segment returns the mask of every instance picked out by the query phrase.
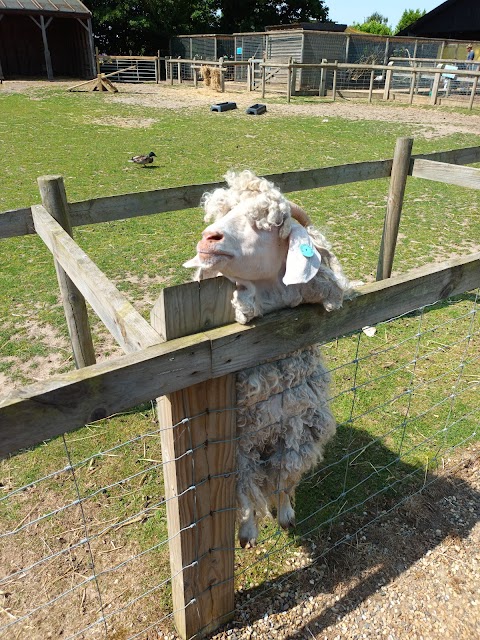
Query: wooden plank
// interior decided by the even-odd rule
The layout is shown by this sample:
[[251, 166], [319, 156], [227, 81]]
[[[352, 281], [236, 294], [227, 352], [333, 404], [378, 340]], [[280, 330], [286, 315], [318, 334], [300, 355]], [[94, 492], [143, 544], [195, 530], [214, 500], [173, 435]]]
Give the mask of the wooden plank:
[[414, 177], [475, 189], [480, 189], [480, 169], [471, 167], [459, 166], [442, 162], [420, 159], [416, 159], [413, 164], [412, 176]]
[[52, 81], [54, 79], [50, 53], [48, 44], [47, 29], [52, 19], [52, 16], [45, 23], [45, 17], [42, 15], [40, 15], [40, 25], [44, 50], [44, 55], [45, 61], [48, 80]]
[[[54, 260], [63, 305], [74, 356], [75, 363], [78, 368], [94, 364], [96, 359], [85, 300], [76, 286], [58, 262]], [[69, 210], [62, 176], [44, 176], [37, 179], [43, 204], [48, 213], [58, 222], [69, 236], [74, 236], [70, 221]]]
[[320, 305], [308, 305], [271, 314], [250, 325], [234, 324], [154, 346], [144, 350], [76, 371], [56, 376], [50, 380], [32, 385], [13, 393], [0, 404], [0, 458], [19, 449], [37, 444], [44, 440], [157, 397], [218, 376], [225, 375], [316, 342], [323, 342], [410, 311], [453, 295], [463, 294], [480, 286], [480, 252], [461, 259], [453, 259], [441, 264], [429, 265], [402, 275], [360, 287], [356, 297], [345, 302], [341, 310], [331, 313], [324, 312]]
[[[162, 454], [167, 510], [174, 618], [177, 631], [182, 639], [202, 636], [212, 631], [232, 617], [234, 610], [234, 581], [235, 483], [235, 444], [236, 422], [235, 412], [230, 410], [236, 404], [235, 375], [230, 374], [189, 387], [158, 399], [157, 408], [161, 433]], [[233, 321], [233, 309], [231, 305], [234, 284], [223, 278], [216, 278], [164, 290], [152, 312], [152, 325], [167, 340]]]
[[[225, 185], [224, 181], [209, 183], [168, 188], [158, 190], [105, 197], [70, 203], [72, 226], [78, 226], [91, 224], [198, 207], [203, 193]], [[367, 180], [389, 177], [391, 171], [392, 159], [376, 161], [355, 163], [308, 170], [266, 175], [265, 177], [273, 181], [286, 193], [319, 188]], [[30, 207], [0, 213], [0, 238], [19, 236], [35, 232]], [[428, 154], [420, 154], [412, 156], [412, 160], [421, 158], [461, 165], [480, 162], [480, 146], [456, 149]]]
[[35, 234], [35, 230], [31, 213], [31, 207], [22, 208], [0, 212], [0, 239], [3, 238], [15, 237], [32, 234]]
[[121, 347], [128, 353], [154, 344], [161, 339], [156, 332], [87, 255], [49, 214], [42, 205], [35, 205], [31, 208], [36, 230], [56, 259], [97, 314]]
[[387, 278], [391, 275], [398, 233], [405, 189], [410, 163], [411, 153], [413, 142], [413, 138], [399, 138], [396, 143], [388, 195], [386, 212], [377, 268], [377, 280]]
[[382, 321], [396, 317], [451, 296], [474, 290], [480, 286], [480, 251], [466, 258], [453, 259], [439, 265], [429, 265], [400, 276], [365, 285], [359, 288], [357, 297], [345, 302], [341, 309], [331, 313], [326, 313], [320, 305], [304, 305], [294, 309], [286, 310], [255, 320], [255, 326], [246, 331], [236, 332], [228, 327], [207, 332], [212, 341], [212, 375], [221, 375], [231, 370], [232, 365], [238, 370], [252, 366], [258, 363], [307, 346], [311, 344], [327, 342], [366, 326], [372, 326]]
[[0, 459], [18, 450], [39, 444], [46, 440], [124, 410], [165, 393], [171, 392], [207, 379], [211, 376], [211, 352], [209, 339], [201, 334], [153, 347], [53, 377], [43, 382], [36, 383], [11, 394], [0, 402]]

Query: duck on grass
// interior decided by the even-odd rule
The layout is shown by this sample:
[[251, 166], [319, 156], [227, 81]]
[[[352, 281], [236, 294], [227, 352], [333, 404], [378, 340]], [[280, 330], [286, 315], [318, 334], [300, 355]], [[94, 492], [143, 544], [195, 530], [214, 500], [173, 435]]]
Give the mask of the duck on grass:
[[135, 163], [144, 167], [145, 167], [149, 164], [153, 163], [153, 160], [156, 155], [152, 150], [149, 154], [145, 155], [136, 155], [132, 157], [129, 161], [130, 162]]

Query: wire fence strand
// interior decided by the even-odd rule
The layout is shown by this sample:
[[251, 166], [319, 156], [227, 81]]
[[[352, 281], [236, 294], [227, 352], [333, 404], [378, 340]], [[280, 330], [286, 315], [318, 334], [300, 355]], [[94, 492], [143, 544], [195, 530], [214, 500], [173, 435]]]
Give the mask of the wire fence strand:
[[[288, 535], [272, 519], [263, 522], [256, 552], [246, 551], [236, 544], [231, 548], [204, 548], [200, 530], [207, 519], [233, 508], [204, 508], [202, 488], [213, 480], [219, 483], [232, 475], [211, 468], [207, 455], [205, 468], [196, 462], [199, 451], [237, 441], [241, 435], [201, 442], [194, 435], [197, 421], [209, 413], [236, 412], [236, 406], [185, 417], [172, 427], [151, 425], [151, 416], [139, 409], [95, 423], [94, 438], [72, 433], [2, 463], [2, 485], [0, 525], [0, 586], [5, 598], [0, 617], [0, 635], [8, 640], [20, 637], [43, 640], [47, 631], [65, 638], [114, 638], [118, 631], [131, 640], [145, 637], [153, 630], [169, 632], [174, 616], [171, 595], [173, 577], [169, 568], [169, 544], [178, 536], [190, 531], [194, 540], [192, 560], [182, 568], [199, 581], [202, 564], [209, 554], [226, 551], [235, 555], [235, 578], [218, 579], [207, 588], [213, 593], [233, 580], [240, 600], [253, 588], [249, 602], [266, 597], [272, 588], [279, 588], [302, 570], [293, 564], [299, 545], [309, 541], [311, 554], [303, 559], [303, 568], [325, 560], [330, 554], [435, 482], [435, 472], [442, 460], [478, 440], [480, 366], [478, 308], [479, 292], [425, 307], [378, 325], [374, 336], [360, 331], [325, 345], [333, 383], [329, 401], [337, 420], [337, 435], [328, 450], [324, 463], [304, 477], [296, 496], [296, 531]], [[167, 499], [163, 482], [164, 464], [189, 463], [188, 486], [177, 496]], [[170, 502], [188, 496], [192, 503], [191, 519], [176, 533], [167, 528], [167, 510]], [[164, 462], [160, 445], [161, 433], [172, 428], [187, 437], [187, 451]], [[201, 593], [186, 604], [201, 619]], [[277, 503], [282, 491], [289, 490], [278, 481], [271, 497]], [[258, 430], [273, 427], [264, 423]], [[261, 592], [254, 587], [264, 584]]]

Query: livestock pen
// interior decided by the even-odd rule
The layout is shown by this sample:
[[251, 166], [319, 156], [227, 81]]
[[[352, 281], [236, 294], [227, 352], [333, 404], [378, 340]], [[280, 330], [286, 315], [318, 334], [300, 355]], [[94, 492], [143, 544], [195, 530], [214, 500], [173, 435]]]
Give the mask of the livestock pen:
[[[230, 283], [219, 278], [163, 290], [148, 323], [71, 238], [75, 226], [196, 207], [202, 194], [220, 184], [203, 184], [69, 203], [60, 177], [39, 179], [42, 204], [0, 215], [0, 238], [38, 233], [54, 256], [77, 369], [11, 393], [0, 405], [0, 455], [12, 462], [4, 490], [0, 549], [5, 573], [0, 578], [1, 590], [10, 594], [6, 618], [0, 628], [5, 637], [43, 637], [49, 632], [64, 637], [141, 637], [173, 620], [182, 639], [206, 635], [231, 618], [235, 609], [235, 592], [247, 608], [261, 583], [274, 592], [304, 566], [357, 535], [436, 480], [435, 466], [457, 447], [478, 439], [478, 288], [480, 284], [480, 253], [469, 255], [393, 277], [391, 273], [405, 184], [408, 176], [480, 189], [480, 169], [461, 166], [480, 162], [480, 147], [412, 156], [410, 140], [400, 140], [393, 159], [266, 176], [287, 192], [391, 177], [387, 211], [375, 283], [359, 286], [354, 297], [330, 315], [311, 305], [278, 312], [245, 326], [232, 323]], [[268, 526], [255, 554], [235, 549], [235, 371], [314, 343], [324, 343], [337, 388], [331, 400], [340, 430], [324, 466], [306, 479], [297, 499], [298, 533], [311, 553], [286, 559], [285, 550], [296, 546], [296, 540]], [[109, 416], [132, 410], [149, 414], [148, 402], [159, 396], [157, 421], [149, 417], [150, 428], [103, 446], [101, 433], [109, 431]], [[96, 363], [85, 300], [93, 308], [126, 353], [121, 357]], [[56, 464], [42, 465], [42, 450], [52, 446], [57, 450]], [[16, 466], [28, 457], [36, 456], [27, 478]], [[374, 328], [386, 338], [382, 343], [368, 344]], [[440, 358], [440, 373], [428, 376], [429, 367]], [[74, 431], [86, 424], [89, 432], [76, 438]], [[111, 510], [114, 502], [122, 506], [121, 518]], [[91, 437], [95, 445], [87, 450], [83, 443]], [[168, 545], [171, 570], [164, 565]]]

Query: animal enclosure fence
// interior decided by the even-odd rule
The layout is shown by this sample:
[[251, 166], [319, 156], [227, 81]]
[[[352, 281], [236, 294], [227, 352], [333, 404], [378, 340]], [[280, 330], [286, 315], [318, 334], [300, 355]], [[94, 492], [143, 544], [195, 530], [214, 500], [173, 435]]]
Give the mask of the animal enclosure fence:
[[115, 75], [115, 81], [122, 83], [133, 83], [154, 82], [158, 83], [160, 79], [160, 55], [154, 56], [118, 56], [103, 54], [99, 54], [97, 49], [96, 58], [97, 73], [101, 73]]
[[[290, 60], [298, 65], [292, 90], [301, 93], [314, 91], [326, 81], [329, 90], [333, 82], [331, 67], [327, 78], [319, 66], [322, 62], [341, 65], [338, 74], [338, 89], [369, 91], [369, 72], [377, 65], [386, 65], [389, 61], [403, 58], [409, 61], [407, 67], [414, 59], [429, 59], [434, 68], [437, 59], [444, 64], [449, 58], [457, 60], [459, 69], [465, 68], [465, 41], [428, 38], [417, 38], [393, 36], [388, 37], [364, 33], [329, 32], [312, 29], [290, 29], [280, 28], [264, 32], [235, 34], [231, 36], [200, 35], [178, 36], [171, 40], [172, 57], [186, 60], [179, 70], [178, 80], [192, 80], [191, 64], [187, 61], [193, 58], [216, 61], [221, 56], [230, 63], [244, 63], [232, 67], [235, 82], [246, 81], [247, 62], [251, 59], [271, 63], [268, 81], [270, 90], [278, 90], [287, 83], [287, 73], [284, 65]], [[372, 81], [374, 89], [382, 89], [386, 74], [377, 70]], [[177, 74], [177, 66], [172, 71]], [[478, 44], [473, 43], [474, 50]]]
[[[389, 279], [404, 188], [408, 176], [480, 188], [480, 170], [460, 165], [480, 162], [480, 147], [411, 157], [411, 140], [398, 143], [394, 159], [268, 176], [286, 192], [391, 176], [389, 201], [376, 283], [364, 286], [333, 316], [313, 307], [289, 309], [244, 326], [231, 324], [230, 286], [218, 278], [164, 290], [147, 323], [71, 238], [72, 226], [197, 206], [201, 194], [217, 185], [198, 185], [68, 204], [60, 179], [40, 179], [42, 205], [4, 213], [0, 218], [0, 237], [39, 233], [55, 258], [78, 369], [18, 391], [0, 403], [0, 452], [3, 457], [30, 446], [41, 445], [8, 461], [0, 550], [5, 574], [0, 577], [1, 590], [10, 595], [1, 628], [5, 637], [42, 637], [47, 629], [65, 637], [140, 637], [173, 619], [182, 638], [207, 634], [233, 615], [235, 588], [246, 609], [256, 597], [255, 587], [262, 582], [274, 593], [302, 567], [355, 535], [434, 480], [435, 462], [458, 446], [478, 438], [478, 289], [480, 282], [479, 253]], [[292, 539], [270, 526], [265, 529], [255, 556], [236, 549], [234, 544], [235, 424], [234, 372], [316, 342], [324, 343], [336, 387], [331, 399], [339, 424], [338, 436], [324, 467], [307, 478], [297, 497], [298, 532], [310, 543], [310, 554], [291, 554]], [[83, 299], [87, 299], [127, 353], [123, 357], [95, 364]], [[115, 436], [123, 417], [107, 418], [134, 408], [140, 420], [134, 434]], [[321, 527], [329, 527], [330, 539], [320, 549], [314, 533]], [[149, 400], [170, 393], [159, 404], [157, 424]], [[73, 431], [87, 424], [87, 432]], [[376, 326], [376, 338], [367, 328]], [[56, 456], [43, 455], [54, 448]]]

